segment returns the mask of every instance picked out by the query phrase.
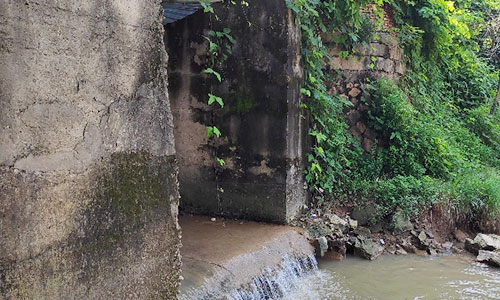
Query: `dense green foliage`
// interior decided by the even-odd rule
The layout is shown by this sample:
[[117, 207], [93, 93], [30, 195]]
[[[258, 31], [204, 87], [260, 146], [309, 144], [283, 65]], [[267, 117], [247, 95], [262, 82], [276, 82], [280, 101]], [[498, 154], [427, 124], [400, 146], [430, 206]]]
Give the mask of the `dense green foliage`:
[[[412, 216], [435, 202], [451, 203], [458, 212], [473, 225], [485, 218], [497, 218], [500, 214], [500, 116], [489, 114], [498, 83], [498, 63], [494, 55], [484, 55], [485, 50], [494, 43], [484, 34], [492, 17], [498, 16], [498, 2], [485, 0], [463, 0], [459, 1], [429, 0], [414, 1], [396, 0], [391, 1], [381, 0], [372, 2], [341, 0], [324, 1], [314, 0], [287, 1], [289, 6], [297, 15], [303, 35], [303, 55], [306, 72], [306, 81], [302, 92], [308, 99], [306, 104], [313, 118], [311, 134], [316, 140], [309, 156], [310, 166], [305, 175], [316, 201], [375, 201], [378, 205], [380, 218], [386, 217], [398, 209]], [[395, 30], [405, 51], [408, 71], [399, 84], [383, 79], [365, 82], [365, 103], [368, 107], [368, 125], [379, 133], [379, 146], [369, 153], [362, 151], [347, 129], [342, 110], [347, 103], [341, 98], [328, 95], [326, 85], [331, 72], [324, 71], [328, 52], [321, 39], [322, 32], [338, 32], [337, 43], [350, 50], [355, 43], [365, 42], [376, 37], [370, 34], [368, 19], [359, 12], [362, 5], [373, 5], [375, 13], [386, 2], [394, 8], [397, 26]]]

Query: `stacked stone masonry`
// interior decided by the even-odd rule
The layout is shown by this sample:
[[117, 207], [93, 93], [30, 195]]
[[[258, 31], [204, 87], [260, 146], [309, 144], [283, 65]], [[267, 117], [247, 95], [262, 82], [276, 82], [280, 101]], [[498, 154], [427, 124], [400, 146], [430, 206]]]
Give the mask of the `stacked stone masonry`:
[[332, 58], [329, 65], [334, 69], [342, 70], [346, 79], [353, 81], [362, 77], [362, 76], [383, 77], [389, 78], [393, 80], [398, 80], [405, 72], [405, 65], [403, 52], [396, 38], [388, 32], [380, 32], [376, 34], [379, 38], [373, 40], [366, 44], [360, 44], [354, 47], [352, 54], [346, 57], [342, 57], [346, 50], [341, 47], [333, 44], [333, 35], [326, 36], [326, 42], [331, 45], [329, 53]]
[[341, 47], [333, 44], [333, 34], [325, 36], [326, 41], [331, 45], [329, 53], [332, 57], [329, 65], [329, 69], [334, 70], [339, 70], [342, 75], [333, 82], [329, 82], [329, 94], [333, 96], [338, 95], [346, 99], [353, 104], [344, 110], [346, 122], [352, 135], [358, 138], [361, 146], [365, 151], [370, 152], [376, 143], [379, 142], [377, 133], [374, 129], [367, 127], [366, 117], [366, 113], [368, 109], [367, 104], [370, 100], [369, 96], [364, 93], [363, 88], [363, 84], [366, 79], [374, 80], [382, 77], [390, 79], [397, 82], [405, 72], [404, 54], [397, 39], [390, 32], [377, 32], [378, 38], [371, 41], [365, 45], [361, 44], [355, 46], [351, 55], [346, 57], [341, 57], [346, 50]]

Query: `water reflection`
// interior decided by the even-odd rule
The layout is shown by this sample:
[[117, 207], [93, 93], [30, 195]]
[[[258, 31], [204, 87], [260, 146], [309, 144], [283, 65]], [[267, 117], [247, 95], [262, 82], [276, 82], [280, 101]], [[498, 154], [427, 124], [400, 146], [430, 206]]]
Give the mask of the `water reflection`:
[[482, 264], [474, 262], [465, 257], [449, 255], [438, 257], [400, 256], [383, 256], [375, 261], [369, 262], [365, 260], [350, 258], [341, 262], [319, 262], [320, 271], [306, 277], [285, 299], [290, 300], [302, 299], [307, 300], [349, 300], [360, 299], [372, 300], [463, 299], [485, 300], [492, 299], [500, 299], [500, 271]]

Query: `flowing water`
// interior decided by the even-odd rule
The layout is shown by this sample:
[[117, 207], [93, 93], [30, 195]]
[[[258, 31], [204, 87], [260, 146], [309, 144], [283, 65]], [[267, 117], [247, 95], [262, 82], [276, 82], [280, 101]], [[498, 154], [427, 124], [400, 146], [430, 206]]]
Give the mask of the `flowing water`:
[[400, 300], [455, 299], [486, 300], [495, 299], [500, 300], [500, 270], [475, 262], [469, 257], [451, 255], [435, 257], [423, 257], [412, 255], [406, 256], [383, 256], [375, 261], [369, 261], [351, 257], [341, 262], [322, 261], [318, 264], [313, 256], [285, 256], [281, 265], [266, 269], [262, 275], [253, 279], [251, 283], [244, 288], [236, 289], [227, 289], [219, 283], [211, 289], [197, 289], [181, 296], [182, 300], [316, 300]]
[[314, 256], [310, 255], [301, 255], [297, 256], [285, 255], [281, 264], [271, 268], [266, 268], [260, 276], [256, 277], [245, 287], [236, 289], [226, 287], [224, 282], [222, 282], [215, 277], [206, 281], [206, 283], [201, 287], [191, 289], [180, 296], [180, 300], [274, 300], [283, 299], [290, 291], [300, 288], [303, 279], [310, 275], [319, 274], [317, 262]]
[[423, 257], [408, 255], [410, 256], [383, 256], [375, 261], [368, 261], [355, 258], [349, 258], [341, 262], [332, 262], [320, 261], [318, 270], [305, 276], [283, 299], [288, 300], [352, 300], [356, 299], [371, 300], [464, 299], [479, 300], [500, 299], [500, 270], [472, 261], [468, 258], [457, 256]]

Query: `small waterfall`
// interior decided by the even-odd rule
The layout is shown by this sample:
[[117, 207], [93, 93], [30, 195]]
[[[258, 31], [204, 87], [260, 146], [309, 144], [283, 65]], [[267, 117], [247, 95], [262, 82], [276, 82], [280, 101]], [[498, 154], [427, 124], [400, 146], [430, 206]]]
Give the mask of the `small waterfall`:
[[278, 300], [284, 297], [286, 293], [296, 286], [302, 277], [318, 269], [317, 261], [313, 255], [292, 256], [287, 255], [282, 258], [282, 263], [274, 267], [266, 268], [260, 276], [253, 278], [249, 284], [240, 288], [228, 291], [220, 290], [214, 292], [198, 291], [181, 296], [181, 300], [201, 299], [206, 300]]
[[311, 271], [318, 269], [316, 259], [312, 256], [306, 256], [293, 258], [289, 256], [284, 256], [282, 264], [275, 268], [266, 268], [261, 276], [253, 279], [253, 281], [248, 288], [235, 290], [229, 295], [228, 300], [257, 300], [272, 299], [274, 300], [282, 298], [286, 292], [293, 288], [300, 278]]

